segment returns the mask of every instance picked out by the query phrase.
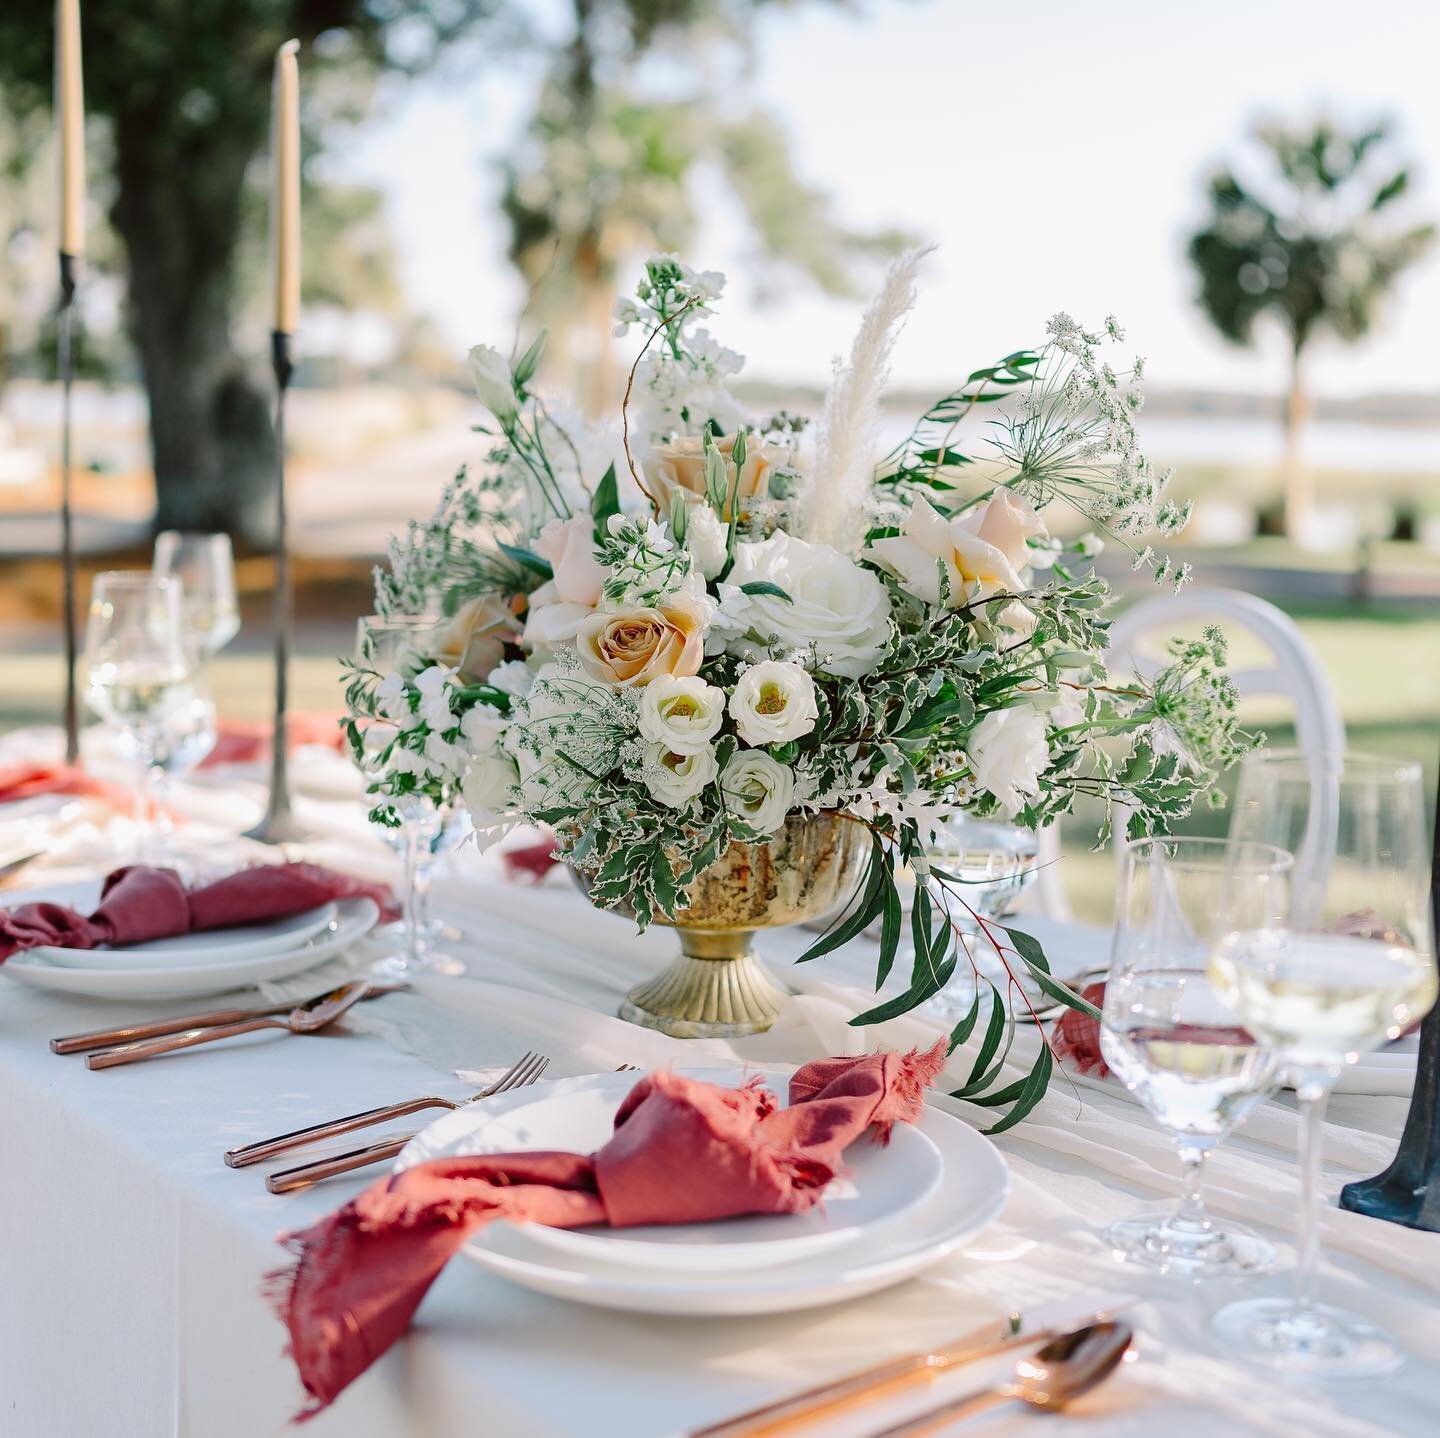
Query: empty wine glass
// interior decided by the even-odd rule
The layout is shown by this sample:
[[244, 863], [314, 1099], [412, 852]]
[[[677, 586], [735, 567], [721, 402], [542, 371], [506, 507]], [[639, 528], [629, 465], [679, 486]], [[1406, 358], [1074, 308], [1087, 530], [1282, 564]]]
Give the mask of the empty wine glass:
[[179, 578], [183, 586], [183, 609], [188, 643], [193, 645], [197, 664], [204, 664], [235, 637], [240, 627], [233, 554], [229, 536], [222, 533], [196, 533], [167, 530], [156, 536], [152, 565], [155, 573]]
[[183, 692], [190, 670], [182, 617], [182, 590], [179, 580], [145, 571], [110, 571], [95, 577], [87, 623], [83, 662], [87, 685], [87, 702], [100, 717], [120, 729], [129, 742], [137, 762], [136, 803], [137, 855], [142, 862], [149, 856], [154, 814], [152, 779], [157, 737], [178, 695]]
[[[387, 840], [400, 852], [402, 863], [401, 901], [402, 911], [397, 948], [372, 966], [380, 975], [399, 976], [425, 971], [456, 975], [466, 972], [463, 960], [437, 947], [435, 933], [424, 920], [425, 888], [416, 879], [442, 849], [444, 837], [455, 819], [450, 805], [439, 806], [423, 795], [398, 798], [393, 805], [401, 821], [398, 830], [386, 829]], [[357, 660], [365, 668], [383, 674], [394, 673], [412, 676], [432, 663], [444, 621], [431, 616], [367, 616], [358, 621]], [[370, 720], [364, 736], [367, 755], [383, 749], [393, 731], [384, 721]], [[380, 772], [362, 760], [360, 765], [368, 780], [379, 777]]]
[[1250, 1031], [1277, 1055], [1300, 1100], [1302, 1205], [1293, 1297], [1246, 1300], [1224, 1307], [1214, 1318], [1219, 1332], [1249, 1355], [1288, 1373], [1347, 1376], [1383, 1373], [1400, 1362], [1400, 1351], [1386, 1332], [1358, 1316], [1316, 1300], [1323, 1110], [1343, 1065], [1395, 1038], [1432, 1008], [1438, 989], [1429, 913], [1429, 869], [1420, 765], [1362, 754], [1280, 752], [1251, 755], [1244, 761], [1231, 828], [1232, 838], [1281, 843], [1296, 854], [1289, 909], [1269, 924], [1254, 924], [1252, 913], [1228, 912], [1210, 971]]
[[1274, 1264], [1274, 1248], [1255, 1234], [1228, 1222], [1222, 1230], [1206, 1213], [1201, 1193], [1207, 1155], [1271, 1091], [1275, 1062], [1244, 1027], [1206, 972], [1220, 917], [1246, 914], [1258, 927], [1285, 910], [1292, 856], [1275, 847], [1257, 844], [1231, 845], [1224, 839], [1175, 838], [1136, 842], [1125, 849], [1111, 972], [1105, 990], [1100, 1046], [1108, 1066], [1173, 1137], [1183, 1169], [1181, 1204], [1170, 1216], [1133, 1218], [1112, 1225], [1106, 1235], [1117, 1257], [1164, 1271], [1199, 1279], [1260, 1272]]

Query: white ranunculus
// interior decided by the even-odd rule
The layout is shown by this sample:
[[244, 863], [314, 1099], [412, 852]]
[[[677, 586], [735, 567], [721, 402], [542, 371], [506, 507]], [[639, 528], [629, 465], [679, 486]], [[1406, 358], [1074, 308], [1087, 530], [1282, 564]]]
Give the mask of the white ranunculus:
[[503, 423], [509, 423], [519, 411], [509, 362], [492, 346], [476, 345], [470, 349], [468, 356], [469, 371], [475, 389], [482, 402], [495, 418]]
[[697, 568], [706, 580], [714, 579], [724, 566], [727, 553], [727, 527], [715, 510], [705, 503], [690, 504], [687, 509], [685, 543], [693, 558]]
[[971, 772], [977, 782], [997, 798], [1007, 813], [1012, 815], [1040, 791], [1040, 777], [1049, 763], [1045, 718], [1027, 705], [992, 712], [984, 716], [971, 732], [965, 747]]
[[814, 679], [801, 667], [794, 663], [766, 660], [751, 666], [740, 677], [731, 696], [728, 707], [739, 734], [746, 744], [758, 747], [797, 739], [811, 732], [818, 718]]
[[708, 745], [685, 753], [674, 752], [664, 741], [649, 746], [646, 752], [643, 774], [647, 789], [658, 802], [673, 808], [681, 808], [688, 804], [717, 777], [718, 764], [712, 747]]
[[773, 834], [783, 826], [791, 806], [795, 788], [793, 771], [758, 748], [738, 751], [726, 765], [720, 780], [727, 810], [756, 833]]
[[516, 800], [515, 787], [518, 783], [519, 775], [515, 762], [508, 756], [496, 750], [474, 756], [466, 770], [462, 784], [463, 797], [474, 822], [478, 824], [514, 808]]
[[[869, 558], [897, 577], [906, 590], [929, 605], [940, 603], [940, 569], [948, 576], [948, 606], [954, 609], [998, 593], [1021, 593], [1028, 587], [1022, 572], [1028, 563], [1028, 538], [1045, 534], [1043, 523], [1023, 498], [1001, 488], [983, 505], [963, 515], [946, 519], [921, 495], [905, 519], [901, 535], [879, 539], [868, 549]], [[1034, 619], [1022, 604], [1008, 607], [1003, 623], [1023, 633], [1034, 627]]]
[[[753, 659], [768, 658], [773, 650], [813, 649], [816, 669], [856, 679], [875, 669], [890, 635], [890, 602], [883, 583], [873, 574], [828, 545], [802, 541], [780, 530], [763, 542], [737, 544], [732, 569], [720, 589], [721, 606], [717, 623], [725, 626], [729, 651]], [[774, 584], [788, 596], [745, 593], [742, 586], [759, 581]]]
[[725, 711], [725, 693], [696, 676], [661, 675], [642, 690], [639, 712], [639, 727], [642, 737], [654, 743], [665, 745], [675, 754], [690, 754], [705, 750], [722, 725]]

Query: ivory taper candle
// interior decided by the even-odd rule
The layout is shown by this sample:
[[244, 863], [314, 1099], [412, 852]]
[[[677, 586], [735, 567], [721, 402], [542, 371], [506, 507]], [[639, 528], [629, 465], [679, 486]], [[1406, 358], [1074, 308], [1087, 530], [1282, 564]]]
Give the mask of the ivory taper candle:
[[85, 158], [83, 89], [79, 0], [57, 0], [55, 32], [55, 108], [60, 154], [60, 252], [77, 258], [83, 255], [85, 246]]
[[274, 329], [279, 333], [294, 334], [298, 323], [300, 292], [300, 133], [299, 124], [298, 41], [292, 39], [281, 46], [276, 56], [273, 91], [272, 144], [273, 190], [271, 208], [271, 248], [275, 306]]

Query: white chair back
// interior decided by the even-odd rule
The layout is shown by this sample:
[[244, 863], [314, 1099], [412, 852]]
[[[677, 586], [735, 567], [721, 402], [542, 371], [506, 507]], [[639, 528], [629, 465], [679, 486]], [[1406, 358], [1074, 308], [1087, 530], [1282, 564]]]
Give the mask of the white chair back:
[[[1147, 679], [1166, 663], [1163, 645], [1179, 626], [1211, 621], [1231, 635], [1240, 629], [1260, 640], [1267, 652], [1266, 661], [1231, 673], [1241, 698], [1270, 695], [1283, 696], [1293, 707], [1298, 748], [1313, 759], [1326, 752], [1339, 753], [1347, 747], [1344, 724], [1333, 690], [1319, 662], [1293, 620], [1270, 602], [1240, 591], [1214, 588], [1192, 588], [1145, 599], [1126, 609], [1112, 624], [1107, 662], [1113, 670], [1133, 672]], [[1058, 864], [1060, 853], [1058, 826], [1053, 825], [1039, 833], [1040, 873], [1032, 890], [1035, 908], [1048, 917], [1062, 919], [1071, 917]], [[1116, 811], [1116, 857], [1123, 851], [1126, 814]]]

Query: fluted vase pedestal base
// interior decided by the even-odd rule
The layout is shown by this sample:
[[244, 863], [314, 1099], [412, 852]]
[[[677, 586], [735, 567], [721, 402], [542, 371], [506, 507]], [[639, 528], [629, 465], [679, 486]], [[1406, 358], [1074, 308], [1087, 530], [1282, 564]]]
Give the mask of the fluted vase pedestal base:
[[685, 953], [659, 975], [631, 990], [618, 1011], [621, 1019], [680, 1038], [736, 1038], [769, 1030], [788, 994], [750, 948], [751, 932], [680, 931]]

